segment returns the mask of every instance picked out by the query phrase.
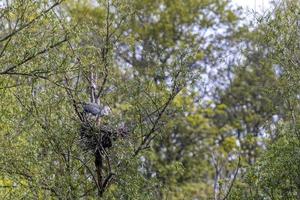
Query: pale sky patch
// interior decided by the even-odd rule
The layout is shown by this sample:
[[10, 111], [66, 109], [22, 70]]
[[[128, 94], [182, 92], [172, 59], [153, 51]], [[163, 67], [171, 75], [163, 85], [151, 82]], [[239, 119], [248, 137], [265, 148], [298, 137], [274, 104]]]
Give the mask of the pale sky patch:
[[232, 2], [238, 5], [243, 7], [245, 9], [250, 11], [254, 11], [260, 13], [267, 11], [271, 6], [270, 0], [232, 0]]

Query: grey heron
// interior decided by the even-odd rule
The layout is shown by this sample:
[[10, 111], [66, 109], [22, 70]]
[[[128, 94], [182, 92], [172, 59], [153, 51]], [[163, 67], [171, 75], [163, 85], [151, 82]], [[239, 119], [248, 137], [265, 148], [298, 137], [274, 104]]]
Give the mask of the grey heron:
[[98, 105], [97, 103], [83, 103], [83, 108], [86, 113], [89, 113], [95, 116], [100, 116], [100, 117], [108, 115], [110, 112], [110, 108], [107, 106]]

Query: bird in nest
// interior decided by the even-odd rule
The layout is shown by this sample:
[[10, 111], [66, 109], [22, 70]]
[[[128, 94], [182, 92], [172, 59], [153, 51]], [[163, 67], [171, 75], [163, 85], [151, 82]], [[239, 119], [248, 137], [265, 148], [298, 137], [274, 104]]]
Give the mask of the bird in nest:
[[84, 102], [83, 105], [83, 109], [85, 113], [90, 114], [94, 116], [101, 117], [109, 115], [111, 112], [110, 108], [108, 106], [98, 105], [97, 103], [93, 103], [89, 102], [89, 103]]

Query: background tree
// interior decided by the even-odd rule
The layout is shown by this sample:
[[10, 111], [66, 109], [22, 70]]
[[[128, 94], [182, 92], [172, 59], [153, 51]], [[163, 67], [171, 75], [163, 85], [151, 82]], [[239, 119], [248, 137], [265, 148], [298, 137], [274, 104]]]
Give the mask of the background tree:
[[[29, 1], [13, 0], [3, 3], [0, 15], [0, 175], [0, 197], [4, 199], [99, 199], [272, 199], [291, 198], [296, 200], [299, 196], [299, 135], [298, 131], [299, 85], [298, 61], [299, 53], [299, 3], [295, 1], [285, 1], [278, 4], [273, 13], [260, 20], [259, 25], [254, 27], [243, 23], [240, 12], [227, 1], [168, 0], [45, 1]], [[86, 102], [109, 108], [109, 115], [93, 116], [83, 110]]]
[[299, 75], [297, 59], [299, 46], [299, 42], [297, 38], [299, 34], [299, 1], [283, 1], [277, 3], [273, 14], [262, 20], [259, 28], [260, 32], [259, 40], [262, 46], [267, 46], [266, 54], [267, 58], [276, 74], [276, 87], [268, 87], [271, 95], [278, 94], [281, 98], [279, 107], [274, 107], [279, 119], [279, 123], [269, 131], [273, 133], [266, 144], [267, 149], [260, 156], [257, 162], [249, 169], [243, 184], [237, 187], [236, 193], [231, 194], [233, 199], [261, 199], [265, 198], [276, 199], [298, 199], [300, 194], [299, 189], [299, 155], [298, 112], [299, 103], [298, 92]]

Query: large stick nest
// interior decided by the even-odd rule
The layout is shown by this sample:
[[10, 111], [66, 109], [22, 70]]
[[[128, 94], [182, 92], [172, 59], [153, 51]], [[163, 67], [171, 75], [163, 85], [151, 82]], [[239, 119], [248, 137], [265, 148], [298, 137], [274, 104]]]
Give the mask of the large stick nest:
[[117, 132], [115, 132], [111, 129], [108, 127], [98, 127], [90, 123], [86, 122], [82, 123], [81, 122], [80, 131], [80, 136], [82, 148], [86, 150], [96, 151], [98, 149], [104, 149], [112, 147], [112, 141], [116, 140], [117, 134]]
[[97, 150], [104, 150], [113, 146], [113, 142], [119, 137], [123, 137], [128, 134], [124, 129], [119, 129], [115, 130], [112, 128], [108, 126], [103, 125], [99, 125], [92, 123], [91, 124], [88, 120], [86, 121], [81, 123], [80, 128], [80, 142], [81, 146], [84, 150], [88, 150], [94, 152]]

